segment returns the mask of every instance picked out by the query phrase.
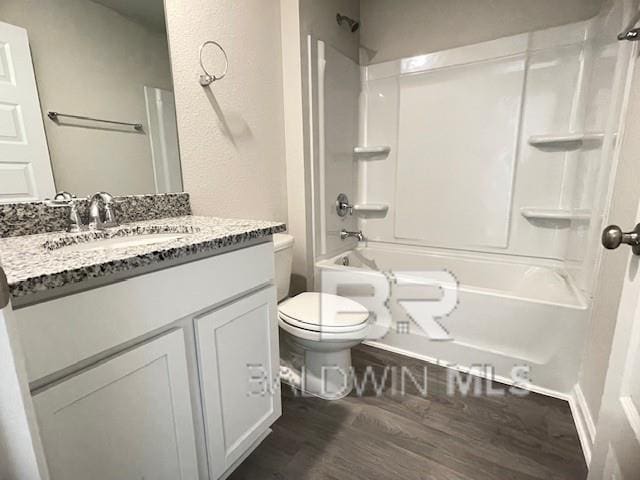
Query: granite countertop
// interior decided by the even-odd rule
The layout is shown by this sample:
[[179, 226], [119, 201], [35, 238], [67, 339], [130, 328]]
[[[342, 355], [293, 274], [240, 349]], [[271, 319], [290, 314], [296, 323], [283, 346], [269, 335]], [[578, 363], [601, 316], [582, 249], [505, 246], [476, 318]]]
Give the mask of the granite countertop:
[[[79, 286], [96, 279], [119, 280], [124, 272], [130, 276], [147, 272], [150, 266], [157, 269], [198, 258], [213, 255], [248, 242], [256, 242], [260, 239], [285, 230], [284, 223], [194, 216], [176, 217], [134, 222], [102, 231], [74, 233], [59, 232], [0, 238], [0, 261], [7, 277], [10, 293], [14, 303], [36, 294], [47, 293], [49, 297], [55, 296], [55, 291], [73, 285]], [[134, 235], [155, 234], [175, 234], [179, 237], [152, 244], [103, 249], [79, 250], [64, 248], [73, 245], [103, 238], [120, 238]]]

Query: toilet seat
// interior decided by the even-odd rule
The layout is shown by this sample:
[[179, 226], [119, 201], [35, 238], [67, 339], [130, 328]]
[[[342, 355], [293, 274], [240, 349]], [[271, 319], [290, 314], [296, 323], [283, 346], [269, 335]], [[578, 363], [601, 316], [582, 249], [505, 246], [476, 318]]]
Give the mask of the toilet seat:
[[292, 327], [314, 332], [339, 334], [356, 332], [366, 329], [369, 312], [364, 306], [350, 299], [326, 293], [310, 292], [305, 292], [282, 303], [279, 307], [279, 316], [280, 320]]

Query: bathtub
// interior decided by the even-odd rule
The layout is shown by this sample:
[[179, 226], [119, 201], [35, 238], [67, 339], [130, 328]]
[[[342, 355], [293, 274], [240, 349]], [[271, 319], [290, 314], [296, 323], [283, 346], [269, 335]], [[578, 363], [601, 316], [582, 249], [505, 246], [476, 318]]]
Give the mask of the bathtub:
[[[388, 305], [392, 323], [383, 336], [367, 341], [371, 345], [462, 370], [473, 370], [508, 384], [513, 379], [514, 366], [528, 368], [528, 389], [564, 397], [569, 393], [577, 381], [582, 346], [588, 319], [588, 303], [564, 272], [552, 262], [535, 266], [515, 261], [497, 260], [461, 254], [445, 255], [412, 248], [386, 245], [369, 245], [316, 263], [316, 286], [323, 291], [323, 276], [346, 273], [350, 275], [398, 271], [449, 271], [457, 280], [457, 285], [448, 284], [440, 288], [438, 295], [443, 296], [453, 289], [457, 290], [457, 305], [451, 313], [437, 320], [451, 336], [446, 340], [434, 340], [413, 322], [397, 301], [398, 292], [391, 286]], [[367, 295], [362, 292], [350, 293], [348, 289], [337, 293], [357, 299]], [[434, 292], [424, 290], [425, 299], [434, 300]]]

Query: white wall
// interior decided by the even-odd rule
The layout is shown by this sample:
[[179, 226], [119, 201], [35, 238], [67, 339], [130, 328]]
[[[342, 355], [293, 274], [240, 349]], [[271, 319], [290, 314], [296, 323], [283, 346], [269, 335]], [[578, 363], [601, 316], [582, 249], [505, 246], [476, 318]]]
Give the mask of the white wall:
[[0, 4], [0, 20], [26, 28], [28, 32], [57, 190], [67, 190], [80, 195], [87, 195], [102, 190], [115, 194], [149, 193], [155, 192], [148, 131], [138, 133], [129, 128], [118, 130], [59, 126], [46, 117], [46, 111], [51, 110], [73, 114], [146, 124], [146, 110], [143, 86], [150, 86], [172, 90], [172, 84], [166, 36], [150, 30], [103, 6], [88, 0], [3, 0]]
[[[195, 214], [229, 217], [259, 218], [286, 221], [287, 213], [283, 103], [280, 5], [278, 0], [166, 0], [168, 33], [173, 71], [184, 188], [190, 195]], [[198, 46], [206, 40], [216, 40], [226, 49], [230, 63], [228, 76], [204, 89], [198, 82], [199, 71]], [[213, 67], [219, 67], [219, 56], [212, 50], [206, 57]]]
[[361, 42], [364, 49], [363, 63], [378, 63], [398, 58], [442, 50], [550, 27], [585, 20], [594, 16], [598, 13], [602, 0], [444, 0], [361, 0], [360, 8], [361, 22]]

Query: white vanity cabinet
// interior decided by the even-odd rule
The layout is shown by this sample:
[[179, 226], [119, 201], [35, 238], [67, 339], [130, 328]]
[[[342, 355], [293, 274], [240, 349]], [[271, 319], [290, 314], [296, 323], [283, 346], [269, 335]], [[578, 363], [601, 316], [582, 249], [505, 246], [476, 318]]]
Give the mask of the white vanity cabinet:
[[53, 479], [76, 480], [149, 479], [184, 480], [198, 478], [193, 419], [183, 334], [182, 330], [175, 330], [105, 361], [34, 395], [33, 399], [50, 474]]
[[276, 294], [274, 286], [245, 297], [224, 307], [205, 314], [195, 319], [196, 334], [209, 464], [214, 478], [218, 478], [234, 465], [268, 429], [281, 413], [280, 388], [273, 382], [278, 382], [279, 357]]
[[277, 313], [272, 243], [264, 242], [256, 244], [19, 309], [14, 312], [22, 343], [38, 425], [51, 480], [133, 480], [218, 479], [228, 474], [269, 432], [269, 427], [281, 414], [280, 391], [276, 387], [279, 365]]

